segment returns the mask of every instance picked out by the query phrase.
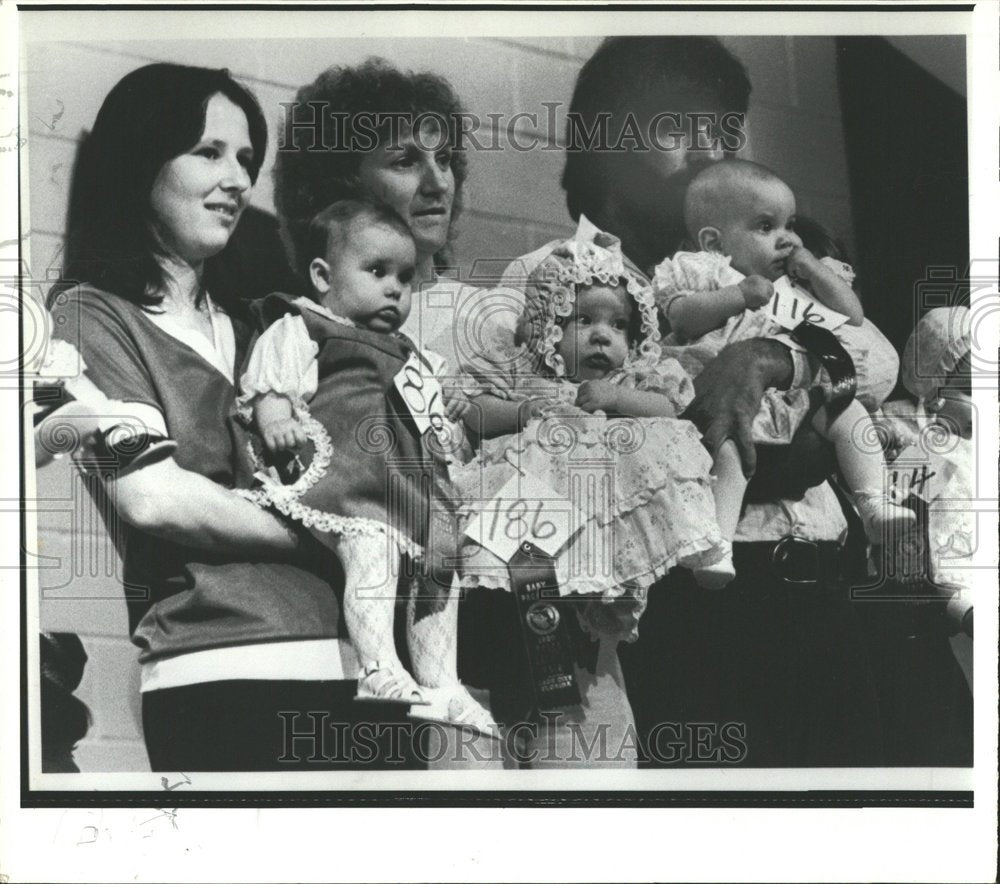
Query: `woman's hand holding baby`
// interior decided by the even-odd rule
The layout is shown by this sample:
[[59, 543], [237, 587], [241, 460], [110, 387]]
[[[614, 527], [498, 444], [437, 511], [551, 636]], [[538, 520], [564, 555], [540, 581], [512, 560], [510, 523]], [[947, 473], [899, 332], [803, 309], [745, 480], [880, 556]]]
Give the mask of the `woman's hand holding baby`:
[[769, 303], [773, 295], [773, 285], [768, 279], [758, 275], [751, 275], [740, 281], [738, 286], [745, 302], [746, 309], [751, 310], [759, 309]]

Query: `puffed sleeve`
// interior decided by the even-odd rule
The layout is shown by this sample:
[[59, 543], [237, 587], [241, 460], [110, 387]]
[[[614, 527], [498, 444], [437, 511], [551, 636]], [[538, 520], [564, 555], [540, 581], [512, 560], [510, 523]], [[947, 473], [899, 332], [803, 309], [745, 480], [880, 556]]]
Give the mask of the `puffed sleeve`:
[[678, 360], [668, 357], [660, 360], [653, 365], [643, 364], [626, 369], [621, 383], [638, 391], [655, 393], [666, 398], [674, 405], [675, 415], [681, 414], [694, 398], [695, 391], [691, 377], [684, 369]]
[[743, 277], [730, 266], [730, 259], [718, 253], [710, 252], [687, 252], [681, 251], [663, 261], [655, 268], [653, 280], [654, 297], [661, 312], [665, 318], [673, 301], [692, 292], [716, 290], [724, 286], [738, 283]]
[[130, 330], [115, 296], [87, 288], [59, 293], [51, 307], [53, 322], [52, 338], [70, 343], [78, 351], [86, 368], [86, 375], [104, 396], [114, 401], [117, 413], [101, 421], [102, 430], [123, 420], [141, 423], [146, 430], [165, 436], [169, 435], [155, 384], [134, 336]]
[[240, 381], [240, 394], [237, 400], [238, 413], [245, 419], [251, 419], [253, 400], [263, 394], [274, 393], [284, 396], [294, 403], [307, 402], [315, 395], [318, 381], [317, 355], [319, 347], [310, 337], [301, 316], [289, 313], [279, 318], [262, 333], [255, 343], [245, 372]]

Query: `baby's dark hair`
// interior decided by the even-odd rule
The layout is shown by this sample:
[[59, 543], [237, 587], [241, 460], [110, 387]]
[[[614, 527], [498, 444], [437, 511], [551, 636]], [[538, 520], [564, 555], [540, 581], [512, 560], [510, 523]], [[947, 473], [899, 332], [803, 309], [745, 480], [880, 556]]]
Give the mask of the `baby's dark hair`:
[[304, 280], [309, 281], [311, 261], [317, 257], [326, 257], [330, 249], [345, 242], [353, 226], [361, 222], [389, 227], [409, 240], [413, 239], [410, 229], [398, 212], [388, 204], [363, 194], [337, 200], [316, 214], [310, 221], [306, 231], [305, 243], [306, 247], [299, 256], [299, 266], [296, 268]]

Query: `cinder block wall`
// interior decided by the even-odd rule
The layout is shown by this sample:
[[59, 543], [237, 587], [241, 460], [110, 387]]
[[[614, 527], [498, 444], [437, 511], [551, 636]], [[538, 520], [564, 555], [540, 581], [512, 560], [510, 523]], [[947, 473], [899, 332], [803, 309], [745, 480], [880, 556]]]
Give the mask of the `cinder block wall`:
[[[545, 113], [542, 101], [569, 101], [578, 70], [600, 38], [534, 38], [529, 39], [270, 40], [249, 42], [235, 40], [36, 43], [28, 46], [24, 60], [27, 100], [30, 219], [30, 269], [36, 281], [58, 276], [68, 192], [78, 137], [91, 125], [105, 94], [125, 73], [153, 60], [227, 67], [258, 95], [272, 129], [269, 156], [253, 196], [254, 205], [272, 209], [271, 178], [279, 104], [330, 64], [351, 64], [378, 54], [405, 69], [430, 69], [451, 80], [468, 110], [480, 114]], [[80, 633], [91, 660], [78, 694], [92, 708], [95, 724], [76, 754], [84, 771], [142, 770], [147, 767], [138, 714], [138, 675], [118, 583], [120, 565], [102, 524], [66, 460], [39, 470], [39, 576], [42, 589], [41, 626]], [[832, 37], [726, 37], [725, 41], [747, 66], [754, 86], [750, 115], [749, 155], [779, 171], [797, 191], [800, 211], [817, 217], [852, 244], [853, 237]], [[560, 152], [504, 150], [470, 154], [470, 169], [456, 250], [457, 261], [467, 273], [475, 259], [514, 257], [572, 229], [558, 182], [563, 162]]]

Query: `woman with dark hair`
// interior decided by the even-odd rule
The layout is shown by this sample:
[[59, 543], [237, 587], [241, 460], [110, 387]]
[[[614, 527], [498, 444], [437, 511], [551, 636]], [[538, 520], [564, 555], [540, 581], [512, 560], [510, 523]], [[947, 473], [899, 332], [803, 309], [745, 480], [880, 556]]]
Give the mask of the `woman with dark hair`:
[[[56, 336], [78, 348], [90, 380], [110, 399], [125, 405], [101, 427], [107, 436], [140, 426], [115, 462], [101, 461], [101, 491], [117, 516], [108, 524], [124, 556], [124, 581], [132, 640], [140, 649], [143, 728], [151, 764], [154, 770], [258, 770], [286, 768], [299, 759], [287, 731], [301, 732], [307, 711], [346, 721], [354, 691], [350, 648], [338, 638], [338, 599], [328, 580], [337, 563], [275, 516], [232, 493], [234, 449], [226, 416], [234, 403], [234, 377], [252, 333], [236, 297], [224, 297], [213, 288], [213, 267], [246, 207], [264, 157], [267, 128], [256, 99], [224, 71], [155, 63], [128, 74], [111, 90], [79, 155], [69, 222], [65, 278], [49, 296]], [[140, 460], [131, 459], [146, 439], [160, 436], [176, 443]], [[320, 747], [313, 745], [309, 761], [320, 760]]]
[[[106, 97], [91, 132], [80, 146], [70, 200], [63, 279], [88, 283], [147, 307], [159, 304], [164, 296], [163, 287], [170, 272], [163, 260], [171, 246], [152, 236], [149, 221], [151, 205], [170, 183], [167, 176], [160, 176], [166, 163], [186, 153], [202, 139], [209, 98], [220, 97], [212, 105], [241, 113], [248, 141], [239, 163], [246, 175], [245, 197], [239, 202], [240, 213], [245, 208], [266, 152], [267, 126], [256, 99], [223, 70], [212, 70], [161, 63], [148, 65], [126, 76]], [[213, 256], [224, 248], [240, 215], [216, 229], [207, 257]], [[214, 161], [216, 148], [208, 143], [198, 149], [202, 159]], [[217, 262], [208, 262], [209, 277]]]

